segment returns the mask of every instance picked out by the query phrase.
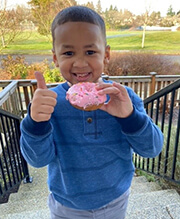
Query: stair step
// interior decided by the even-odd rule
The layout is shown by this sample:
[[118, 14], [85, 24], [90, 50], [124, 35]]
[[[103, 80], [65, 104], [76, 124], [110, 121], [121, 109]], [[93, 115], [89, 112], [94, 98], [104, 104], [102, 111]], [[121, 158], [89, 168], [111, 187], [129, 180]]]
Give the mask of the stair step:
[[134, 176], [132, 182], [133, 183], [144, 183], [148, 182], [147, 178], [144, 176]]
[[[166, 219], [179, 218], [180, 212], [180, 203], [176, 203], [178, 204], [172, 204], [165, 206], [167, 207], [157, 206], [152, 208], [151, 205], [149, 208], [143, 209], [144, 208], [138, 210], [137, 212], [134, 208], [134, 212], [129, 212], [128, 210], [127, 214], [126, 219], [158, 219]], [[49, 210], [47, 207], [46, 209], [42, 209], [29, 211], [4, 215], [1, 214], [1, 219], [44, 219], [49, 219]]]
[[141, 209], [138, 211], [134, 210], [136, 211], [134, 213], [130, 212], [132, 213], [127, 212], [126, 219], [160, 219], [179, 219], [180, 217], [180, 203], [175, 203], [177, 204], [172, 204], [168, 205], [165, 207], [158, 206], [153, 208], [150, 207], [146, 209]]
[[167, 211], [168, 211], [171, 216], [171, 219], [174, 218], [172, 219], [176, 219], [180, 218], [180, 202], [178, 203], [174, 203], [166, 206]]
[[[143, 209], [143, 208], [138, 211], [137, 212], [135, 208], [134, 211], [135, 212], [127, 212], [126, 218], [124, 219], [172, 219], [168, 213], [166, 209], [166, 207], [159, 207], [157, 206], [152, 208], [150, 207], [146, 209]], [[178, 217], [175, 218], [178, 219]]]
[[44, 189], [38, 191], [37, 190], [32, 192], [33, 191], [28, 191], [15, 193], [11, 194], [9, 198], [9, 202], [11, 202], [24, 201], [26, 202], [27, 199], [38, 199], [40, 197], [48, 197], [49, 193], [49, 191]]
[[[126, 219], [166, 219], [179, 218], [180, 212], [180, 197], [178, 193], [173, 189], [165, 190], [161, 190], [161, 187], [157, 183], [153, 182], [149, 182], [144, 175], [139, 177], [134, 177], [132, 182], [131, 191], [127, 213]], [[0, 205], [0, 219], [49, 219], [49, 211], [47, 203], [47, 199], [49, 193], [47, 185], [47, 168], [37, 169], [29, 166], [30, 174], [33, 178], [33, 183], [23, 184], [20, 187], [18, 193], [11, 194], [9, 202], [5, 204]]]
[[30, 166], [29, 165], [29, 170], [30, 176], [34, 177], [33, 178], [33, 182], [31, 183], [25, 183], [24, 185], [23, 181], [21, 184], [18, 192], [25, 191], [33, 191], [38, 190], [47, 189], [47, 167], [36, 169], [38, 168], [34, 168]]
[[28, 211], [24, 212], [16, 213], [6, 215], [2, 215], [1, 214], [0, 219], [49, 219], [50, 217], [49, 209], [41, 209], [33, 211]]
[[[32, 192], [26, 193], [23, 197], [21, 193], [20, 197], [18, 193], [14, 194], [12, 194], [8, 203], [2, 204], [0, 206], [0, 211], [2, 215], [3, 215], [22, 212], [39, 210], [48, 208], [47, 203], [47, 201], [48, 195], [43, 194], [43, 191], [38, 191], [40, 192], [32, 193]], [[28, 196], [31, 193], [31, 196]], [[26, 196], [25, 196], [26, 194], [28, 195]], [[1, 219], [1, 216], [0, 218]]]
[[[21, 184], [18, 192], [10, 195], [9, 202], [4, 204], [0, 205], [0, 215], [6, 215], [9, 217], [9, 214], [13, 213], [18, 215], [21, 211], [23, 215], [27, 213], [25, 212], [32, 210], [34, 213], [37, 209], [37, 211], [41, 211], [43, 209], [48, 209], [47, 202], [48, 195], [49, 193], [47, 185], [47, 167], [41, 168], [39, 169], [29, 166], [29, 170], [30, 176], [34, 177], [33, 178], [33, 182], [24, 184], [23, 181]], [[18, 218], [22, 218], [19, 215]], [[15, 217], [10, 217], [13, 218]]]
[[162, 208], [173, 203], [175, 204], [180, 203], [180, 197], [176, 190], [172, 189], [167, 189], [169, 190], [164, 190], [151, 192], [147, 192], [142, 194], [131, 194], [129, 198], [129, 202], [127, 211], [128, 211], [129, 214], [133, 214], [135, 212], [141, 211], [144, 209], [155, 208], [160, 207]]
[[157, 191], [162, 190], [161, 186], [158, 184], [154, 182], [146, 182], [142, 183], [138, 182], [140, 183], [133, 182], [131, 186], [131, 192], [132, 194], [137, 193], [142, 193], [146, 192]]

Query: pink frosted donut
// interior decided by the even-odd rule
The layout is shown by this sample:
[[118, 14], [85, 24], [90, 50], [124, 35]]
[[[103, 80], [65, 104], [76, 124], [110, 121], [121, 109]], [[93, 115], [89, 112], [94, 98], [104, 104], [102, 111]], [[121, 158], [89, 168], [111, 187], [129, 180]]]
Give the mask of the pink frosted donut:
[[82, 82], [80, 83], [74, 84], [74, 85], [70, 87], [66, 94], [66, 98], [75, 108], [87, 111], [97, 110], [98, 109], [103, 105], [106, 100], [106, 95], [99, 95], [97, 90], [96, 89], [96, 85], [95, 83], [87, 82]]

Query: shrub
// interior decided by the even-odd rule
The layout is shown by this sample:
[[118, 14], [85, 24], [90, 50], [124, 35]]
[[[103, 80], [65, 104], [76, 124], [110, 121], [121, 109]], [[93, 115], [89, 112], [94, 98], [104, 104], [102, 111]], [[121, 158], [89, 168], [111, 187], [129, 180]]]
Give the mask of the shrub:
[[123, 76], [130, 75], [147, 75], [151, 72], [157, 72], [158, 74], [165, 75], [173, 75], [180, 74], [180, 64], [178, 63], [173, 63], [172, 60], [168, 59], [161, 55], [147, 54], [143, 53], [132, 53], [130, 52], [126, 53], [112, 52], [111, 54], [111, 58], [108, 66], [105, 70], [105, 73], [112, 76], [116, 76], [123, 75]]
[[9, 55], [10, 56], [8, 56], [2, 60], [2, 69], [0, 69], [0, 78], [1, 80], [20, 79], [35, 79], [34, 73], [37, 71], [42, 72], [45, 78], [46, 83], [59, 82], [65, 81], [64, 80], [59, 71], [60, 70], [55, 67], [54, 63], [48, 64], [50, 63], [46, 60], [42, 61], [44, 62], [37, 63], [33, 63], [29, 65], [25, 62], [25, 58], [21, 56], [17, 56], [16, 59]]
[[[162, 75], [173, 75], [180, 74], [180, 64], [172, 62], [172, 60], [166, 58], [162, 55], [158, 55], [141, 53], [135, 53], [129, 52], [127, 53], [111, 52], [111, 58], [108, 66], [104, 69], [104, 73], [112, 76], [116, 76], [123, 75], [121, 76], [132, 75], [149, 75], [150, 72], [156, 72]], [[25, 58], [21, 56], [14, 58], [11, 56], [7, 56], [7, 58], [2, 59], [2, 65], [1, 63], [2, 68], [0, 70], [0, 80], [11, 79], [35, 79], [34, 75], [35, 71], [39, 71], [43, 73], [44, 76], [47, 83], [60, 82], [64, 81], [64, 80], [59, 71], [60, 70], [55, 67], [54, 63], [49, 63], [46, 59], [42, 62], [38, 63], [33, 63], [29, 65], [25, 62]]]
[[45, 69], [47, 70], [43, 72], [45, 73], [43, 74], [46, 82], [48, 83], [57, 82], [63, 82], [64, 80], [64, 79], [61, 75], [59, 71], [59, 69], [55, 68], [54, 63], [50, 64], [54, 67], [52, 68]]
[[28, 74], [26, 79], [35, 79], [35, 77], [34, 73], [37, 71], [44, 73], [48, 68], [49, 70], [49, 65], [47, 61], [47, 60], [42, 61], [44, 62], [36, 63], [31, 63], [33, 64], [29, 65]]
[[26, 63], [24, 57], [20, 56], [18, 56], [15, 58], [11, 57], [13, 56], [8, 55], [7, 58], [2, 59], [2, 65], [1, 63], [3, 70], [3, 72], [7, 74], [7, 75], [11, 75], [11, 79], [25, 79], [27, 77], [28, 73], [28, 63]]

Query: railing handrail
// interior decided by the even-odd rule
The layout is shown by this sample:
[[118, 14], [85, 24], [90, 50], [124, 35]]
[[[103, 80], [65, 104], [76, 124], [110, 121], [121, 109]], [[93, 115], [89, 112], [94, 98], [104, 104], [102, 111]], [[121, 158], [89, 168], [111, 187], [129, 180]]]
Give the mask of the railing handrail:
[[[28, 103], [32, 100], [34, 92], [37, 87], [37, 80], [33, 79], [22, 79], [18, 80], [0, 80], [0, 108], [1, 108], [16, 114], [22, 118], [27, 113]], [[160, 90], [178, 79], [180, 79], [180, 75], [159, 75], [158, 76], [156, 72], [152, 72], [148, 75], [132, 76], [110, 76], [102, 74], [102, 77], [108, 80], [108, 79], [122, 84], [130, 87], [144, 100], [159, 90]], [[56, 86], [63, 82], [56, 82], [54, 83], [47, 83], [48, 88]], [[14, 95], [13, 93], [14, 90]]]
[[180, 78], [172, 83], [163, 88], [152, 95], [144, 99], [144, 106], [147, 113], [152, 119], [160, 128], [164, 135], [164, 144], [162, 152], [155, 158], [143, 158], [139, 155], [135, 154], [133, 158], [134, 162], [136, 168], [165, 179], [174, 183], [180, 184], [180, 167], [179, 163], [180, 159], [179, 152], [180, 140], [179, 142], [180, 134]]
[[108, 76], [110, 80], [111, 79], [149, 79], [152, 77], [149, 75], [143, 75], [137, 76], [133, 75], [131, 76]]
[[10, 84], [7, 85], [0, 93], [0, 106], [8, 99], [9, 95], [10, 95], [14, 92], [18, 85], [18, 81], [16, 79], [15, 81], [11, 81]]
[[158, 98], [159, 97], [161, 97], [170, 92], [174, 89], [176, 89], [180, 87], [180, 79], [177, 80], [173, 83], [168, 85], [155, 93], [148, 97], [144, 100], [144, 104], [148, 103]]
[[156, 78], [180, 78], [180, 75], [158, 75], [157, 73]]
[[[138, 80], [147, 79], [151, 79], [151, 75], [135, 75], [119, 76], [112, 76], [104, 75], [106, 76], [110, 79], [125, 79], [123, 80], [130, 79], [140, 79]], [[178, 78], [176, 79], [180, 78], [180, 75], [160, 75], [156, 74], [156, 79], [171, 79], [171, 78], [173, 79]], [[19, 84], [28, 83], [36, 83], [36, 79], [19, 79], [17, 80]], [[1, 79], [0, 84], [2, 83], [7, 84], [12, 82], [15, 80], [2, 80]], [[48, 83], [48, 85], [55, 84], [59, 84], [58, 82], [56, 83]]]
[[21, 118], [9, 112], [2, 109], [0, 109], [0, 152], [1, 150], [0, 157], [0, 163], [1, 161], [0, 171], [2, 175], [0, 182], [0, 204], [5, 203], [7, 202], [11, 193], [16, 191], [17, 192], [21, 183], [22, 179], [25, 182], [32, 182], [32, 179], [29, 174], [28, 165], [24, 158], [23, 157], [20, 150], [20, 124]]
[[[124, 80], [129, 79], [140, 79], [138, 80], [145, 79], [151, 79], [151, 75], [140, 75], [136, 76], [138, 75], [134, 76], [136, 75], [128, 76], [128, 75], [126, 76], [108, 76], [109, 79], [126, 79]], [[180, 75], [156, 75], [157, 80], [159, 78], [164, 78], [169, 79], [173, 78], [172, 79], [176, 78], [180, 78]]]
[[4, 110], [0, 108], [0, 114], [4, 114], [2, 115], [7, 116], [10, 118], [17, 119], [17, 120], [21, 120], [22, 119], [18, 116], [9, 112]]

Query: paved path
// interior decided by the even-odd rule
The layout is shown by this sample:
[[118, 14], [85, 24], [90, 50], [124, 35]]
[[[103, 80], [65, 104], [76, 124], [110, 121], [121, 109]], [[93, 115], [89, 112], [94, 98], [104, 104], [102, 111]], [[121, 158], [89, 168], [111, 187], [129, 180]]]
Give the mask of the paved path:
[[[46, 54], [48, 55], [23, 55], [21, 56], [25, 57], [25, 61], [29, 63], [29, 64], [37, 62], [37, 63], [40, 62], [41, 62], [46, 59], [49, 61], [47, 62], [52, 62], [53, 60], [51, 53], [50, 55]], [[0, 55], [0, 60], [8, 56], [6, 55]], [[17, 55], [11, 55], [14, 57], [19, 56]]]
[[[46, 55], [21, 55], [25, 57], [26, 62], [30, 63], [29, 64], [37, 62], [41, 62], [46, 59], [51, 63], [53, 60], [52, 55], [50, 54]], [[160, 55], [162, 56], [166, 59], [168, 60], [166, 61], [171, 61], [176, 62], [180, 64], [180, 55]], [[8, 55], [0, 55], [0, 61], [3, 57], [4, 58]], [[18, 55], [13, 55], [11, 56], [15, 57]], [[122, 50], [121, 52], [123, 52]], [[0, 64], [1, 66], [1, 62]]]

